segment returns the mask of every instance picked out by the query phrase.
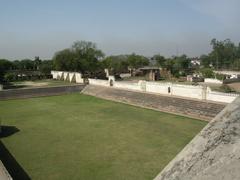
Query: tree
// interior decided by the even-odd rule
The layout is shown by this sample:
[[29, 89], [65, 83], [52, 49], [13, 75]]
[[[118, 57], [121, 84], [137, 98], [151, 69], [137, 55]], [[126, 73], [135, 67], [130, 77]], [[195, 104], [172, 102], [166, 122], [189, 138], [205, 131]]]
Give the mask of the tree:
[[162, 57], [159, 53], [158, 55], [154, 55], [152, 59], [156, 61], [156, 65], [161, 67], [164, 68], [166, 67], [166, 61], [167, 61], [163, 55]]
[[7, 71], [11, 69], [12, 69], [13, 65], [11, 62], [5, 59], [0, 59], [0, 82], [3, 82], [4, 80], [4, 76]]
[[127, 61], [127, 59], [128, 57], [124, 55], [120, 55], [118, 56], [110, 56], [105, 58], [102, 62], [103, 69], [104, 68], [106, 68], [110, 70], [111, 72], [109, 73], [115, 74], [119, 74], [123, 72], [126, 72], [128, 69], [128, 65], [129, 65]]
[[204, 68], [209, 68], [212, 63], [211, 58], [207, 55], [202, 55], [200, 56], [201, 64]]
[[69, 49], [65, 49], [56, 53], [55, 54], [53, 58], [53, 63], [56, 70], [69, 71], [75, 71], [79, 70], [80, 66], [73, 52]]
[[77, 71], [81, 71], [82, 73], [87, 72], [95, 72], [99, 69], [100, 65], [100, 64], [99, 60], [104, 57], [104, 53], [101, 50], [97, 49], [96, 44], [91, 42], [83, 41], [78, 41], [74, 42], [71, 48], [65, 49], [56, 53], [55, 54], [53, 58], [54, 64], [54, 66], [56, 70]]
[[50, 73], [53, 68], [53, 61], [51, 60], [43, 60], [45, 61], [41, 61], [41, 65], [39, 67], [39, 71], [43, 74], [47, 75], [50, 74]]
[[24, 59], [20, 61], [19, 62], [19, 70], [34, 70], [34, 61], [33, 61], [29, 59]]
[[138, 55], [137, 56], [134, 52], [133, 54], [129, 55], [127, 59], [127, 61], [129, 65], [130, 68], [137, 68], [149, 65], [149, 61], [146, 57]]
[[39, 70], [39, 68], [41, 64], [42, 61], [41, 60], [39, 57], [40, 56], [35, 56], [34, 63], [34, 70]]
[[211, 53], [209, 55], [212, 60], [213, 64], [213, 66], [217, 69], [221, 68], [223, 69], [227, 69], [231, 68], [234, 60], [236, 58], [237, 50], [233, 42], [232, 43], [230, 39], [227, 39], [223, 41], [217, 41], [216, 39], [212, 39], [211, 44], [213, 49]]
[[199, 71], [202, 73], [203, 77], [208, 78], [213, 78], [214, 77], [214, 73], [212, 69], [210, 68], [204, 68]]

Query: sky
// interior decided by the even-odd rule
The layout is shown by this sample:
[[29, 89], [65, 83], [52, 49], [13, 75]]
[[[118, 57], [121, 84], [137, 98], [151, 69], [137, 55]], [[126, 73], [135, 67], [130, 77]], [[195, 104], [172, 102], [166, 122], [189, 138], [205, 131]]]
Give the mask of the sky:
[[4, 58], [12, 60], [28, 58], [32, 59], [36, 56], [40, 56], [41, 59], [51, 59], [55, 52], [70, 47], [74, 41], [81, 40], [96, 42], [98, 48], [102, 50], [106, 55], [113, 55], [135, 53], [147, 56], [151, 56], [155, 54], [160, 54], [168, 57], [174, 55], [186, 54], [193, 57], [208, 53], [211, 49], [210, 42], [212, 38], [223, 40], [229, 38], [236, 43], [240, 42], [240, 0], [0, 0], [0, 58]]

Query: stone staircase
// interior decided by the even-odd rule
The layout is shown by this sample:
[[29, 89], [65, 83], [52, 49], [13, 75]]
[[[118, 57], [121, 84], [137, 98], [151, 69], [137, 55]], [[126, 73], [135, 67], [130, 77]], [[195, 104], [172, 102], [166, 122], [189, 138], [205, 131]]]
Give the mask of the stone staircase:
[[161, 111], [166, 112], [182, 115], [199, 119], [206, 120], [210, 120], [218, 114], [227, 104], [223, 104], [212, 102], [206, 101], [202, 101], [191, 99], [186, 99], [170, 96], [172, 97], [166, 96], [146, 93], [113, 88], [109, 87], [98, 86], [88, 85], [83, 89], [82, 93], [85, 94], [94, 96], [110, 100], [129, 104], [142, 107], [153, 109]]

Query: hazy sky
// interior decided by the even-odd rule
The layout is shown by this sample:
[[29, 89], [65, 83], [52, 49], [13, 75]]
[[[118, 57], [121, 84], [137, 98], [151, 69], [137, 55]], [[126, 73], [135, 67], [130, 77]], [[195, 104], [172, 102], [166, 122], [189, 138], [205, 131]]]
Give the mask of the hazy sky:
[[210, 39], [215, 38], [222, 40], [228, 38], [235, 42], [240, 42], [240, 0], [0, 0], [0, 58], [16, 59], [31, 58], [38, 56], [43, 59], [52, 58], [55, 52], [62, 49], [70, 47], [73, 42], [77, 40], [84, 40], [96, 42], [99, 48], [103, 50], [106, 55], [131, 53], [133, 52], [148, 56], [158, 53], [167, 56], [185, 53], [190, 56], [198, 56], [204, 53], [208, 53], [210, 49]]

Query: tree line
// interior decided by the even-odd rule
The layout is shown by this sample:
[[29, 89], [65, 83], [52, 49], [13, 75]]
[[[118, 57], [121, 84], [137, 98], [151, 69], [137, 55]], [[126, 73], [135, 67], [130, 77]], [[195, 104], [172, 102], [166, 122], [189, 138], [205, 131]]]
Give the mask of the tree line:
[[203, 55], [200, 57], [203, 67], [208, 68], [210, 67], [217, 70], [225, 69], [225, 70], [229, 69], [234, 70], [240, 70], [240, 43], [237, 44], [239, 45], [235, 45], [230, 39], [222, 40], [224, 41], [219, 41], [215, 39], [212, 39], [211, 42], [212, 50], [209, 54], [205, 55]]
[[[26, 80], [26, 78], [44, 78], [50, 74], [50, 72], [53, 68], [53, 61], [51, 60], [42, 60], [38, 57], [34, 57], [36, 58], [33, 60], [27, 59], [10, 61], [6, 59], [0, 59], [0, 82], [5, 82], [21, 80]], [[22, 75], [27, 75], [25, 76], [20, 76]]]
[[104, 74], [104, 70], [105, 68], [109, 69], [111, 73], [116, 74], [124, 72], [128, 72], [129, 69], [136, 69], [145, 66], [157, 66], [165, 69], [170, 72], [174, 77], [184, 76], [195, 71], [200, 71], [209, 76], [214, 69], [223, 69], [240, 70], [240, 42], [237, 46], [229, 39], [221, 41], [214, 39], [211, 40], [212, 51], [208, 54], [200, 56], [201, 66], [193, 66], [191, 63], [191, 59], [187, 55], [173, 56], [167, 58], [160, 54], [155, 55], [150, 58], [140, 55], [134, 53], [125, 55], [105, 56], [102, 50], [98, 49], [96, 44], [92, 42], [82, 41], [77, 41], [69, 48], [56, 52], [51, 60], [41, 60], [38, 56], [33, 60], [28, 59], [11, 61], [4, 59], [0, 59], [0, 81], [2, 82], [8, 80], [10, 75], [15, 71], [36, 71], [42, 74], [49, 74], [51, 70], [74, 71], [80, 72], [88, 76], [100, 76]]

